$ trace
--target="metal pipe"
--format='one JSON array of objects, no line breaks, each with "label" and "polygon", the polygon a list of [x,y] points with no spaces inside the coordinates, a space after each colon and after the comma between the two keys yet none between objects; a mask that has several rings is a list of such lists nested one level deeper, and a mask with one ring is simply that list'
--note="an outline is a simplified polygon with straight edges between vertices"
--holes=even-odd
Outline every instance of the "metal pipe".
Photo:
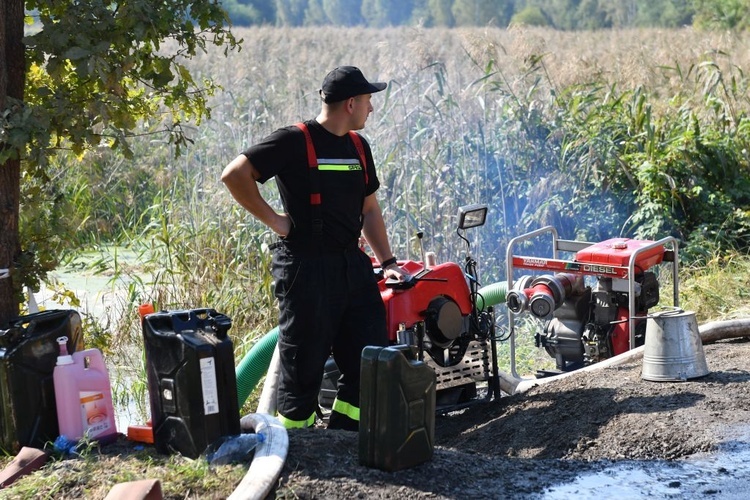
[{"label": "metal pipe", "polygon": [[678,260],[678,241],[673,237],[666,237],[637,249],[631,254],[628,265],[628,310],[630,315],[629,328],[629,348],[632,349],[635,344],[635,333],[636,321],[641,319],[635,315],[635,263],[639,255],[646,251],[659,246],[663,246],[668,243],[672,243],[674,257],[672,266],[673,276],[673,306],[679,307]]},{"label": "metal pipe", "polygon": [[[528,240],[545,233],[551,233],[552,237],[553,258],[557,258],[557,244],[558,234],[556,229],[552,226],[546,226],[536,230],[514,238],[509,241],[506,250],[506,281],[508,290],[513,290],[513,251],[517,242]],[[515,340],[515,315],[509,308],[507,312],[509,329],[509,350],[511,369],[511,373],[513,377],[518,377],[516,366],[515,351],[516,351]]]}]

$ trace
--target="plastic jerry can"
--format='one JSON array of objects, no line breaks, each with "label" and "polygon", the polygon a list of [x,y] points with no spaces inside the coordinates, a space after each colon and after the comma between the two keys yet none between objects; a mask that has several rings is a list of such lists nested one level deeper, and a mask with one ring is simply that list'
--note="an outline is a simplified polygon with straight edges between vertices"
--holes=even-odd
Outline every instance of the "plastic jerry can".
[{"label": "plastic jerry can", "polygon": [[59,434],[74,442],[86,436],[91,439],[106,441],[114,439],[117,433],[114,408],[112,402],[111,387],[108,372],[101,353],[98,349],[89,349],[68,354],[66,346],[67,338],[62,336],[58,340],[60,351],[54,371],[54,382]]},{"label": "plastic jerry can", "polygon": [[142,319],[153,436],[156,449],[162,453],[178,452],[187,457],[196,458],[213,442],[223,436],[241,434],[233,345],[227,333],[231,326],[230,318],[211,309],[196,309],[180,311],[165,311],[147,314]]},{"label": "plastic jerry can", "polygon": [[362,353],[360,400],[359,453],[360,464],[388,471],[395,471],[411,467],[430,460],[433,456],[436,401],[436,375],[433,369],[418,359],[409,345],[386,347],[367,346]]},{"label": "plastic jerry can", "polygon": [[7,329],[0,329],[0,446],[4,451],[15,454],[24,446],[43,448],[46,441],[52,441],[59,435],[53,376],[59,348],[56,339],[62,336],[68,337],[67,350],[71,353],[83,349],[83,335],[80,315],[76,310],[46,310],[45,311],[19,317],[10,321]]}]

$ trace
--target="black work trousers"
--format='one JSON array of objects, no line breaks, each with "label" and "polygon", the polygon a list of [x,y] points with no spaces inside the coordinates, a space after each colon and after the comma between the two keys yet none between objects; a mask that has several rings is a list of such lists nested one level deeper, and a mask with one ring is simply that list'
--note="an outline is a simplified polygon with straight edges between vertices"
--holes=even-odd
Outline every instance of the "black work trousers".
[{"label": "black work trousers", "polygon": [[381,346],[388,345],[385,311],[370,258],[357,247],[338,252],[327,252],[314,254],[294,252],[282,244],[275,249],[272,264],[272,273],[276,283],[275,294],[279,302],[279,331],[280,377],[278,387],[277,412],[286,419],[299,422],[308,421],[317,410],[319,393],[326,359],[332,354],[341,373],[338,385],[337,399],[359,409],[361,351],[368,345]]}]

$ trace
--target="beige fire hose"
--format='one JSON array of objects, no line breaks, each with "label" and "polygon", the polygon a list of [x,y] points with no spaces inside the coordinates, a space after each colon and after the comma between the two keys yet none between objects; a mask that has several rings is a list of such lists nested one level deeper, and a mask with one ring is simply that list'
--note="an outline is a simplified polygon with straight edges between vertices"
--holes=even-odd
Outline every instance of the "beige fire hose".
[{"label": "beige fire hose", "polygon": [[[643,355],[644,345],[608,359],[580,369],[554,376],[536,379],[517,378],[508,373],[500,372],[500,389],[508,395],[523,393],[536,386],[552,383],[577,373],[602,369],[623,364]],[[699,327],[699,335],[703,344],[731,338],[750,337],[750,318],[716,321],[707,323]]]},{"label": "beige fire hose", "polygon": [[699,327],[699,334],[703,344],[714,342],[718,340],[733,338],[740,338],[750,336],[750,319],[747,318],[743,319],[735,319],[709,322]]},{"label": "beige fire hose", "polygon": [[288,451],[288,435],[286,430],[280,422],[274,416],[276,412],[276,395],[278,384],[280,365],[278,346],[276,346],[270,362],[256,413],[248,414],[240,420],[241,427],[244,432],[262,433],[267,439],[256,447],[254,457],[246,475],[227,500],[263,500],[273,488],[282,470]]},{"label": "beige fire hose", "polygon": [[268,368],[266,377],[259,400],[257,409],[257,413],[261,413],[269,415],[275,415],[277,407],[277,394],[280,365],[280,358],[278,345],[275,346]]},{"label": "beige fire hose", "polygon": [[287,455],[289,442],[287,431],[276,418],[266,414],[252,413],[243,417],[240,421],[242,432],[251,432],[263,434],[265,438],[255,449],[254,457],[247,472],[239,484],[227,500],[264,500],[274,487],[284,465]]}]

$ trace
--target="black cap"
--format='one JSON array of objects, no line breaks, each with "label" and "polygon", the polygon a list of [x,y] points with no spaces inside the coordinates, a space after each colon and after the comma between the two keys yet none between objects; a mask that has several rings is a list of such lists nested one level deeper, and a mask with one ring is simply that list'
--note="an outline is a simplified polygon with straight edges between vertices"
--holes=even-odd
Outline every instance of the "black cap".
[{"label": "black cap", "polygon": [[344,100],[358,95],[369,94],[381,91],[387,87],[387,83],[379,82],[368,82],[360,70],[353,66],[342,66],[336,68],[328,73],[323,82],[321,90],[321,96],[325,103],[332,103]]}]

